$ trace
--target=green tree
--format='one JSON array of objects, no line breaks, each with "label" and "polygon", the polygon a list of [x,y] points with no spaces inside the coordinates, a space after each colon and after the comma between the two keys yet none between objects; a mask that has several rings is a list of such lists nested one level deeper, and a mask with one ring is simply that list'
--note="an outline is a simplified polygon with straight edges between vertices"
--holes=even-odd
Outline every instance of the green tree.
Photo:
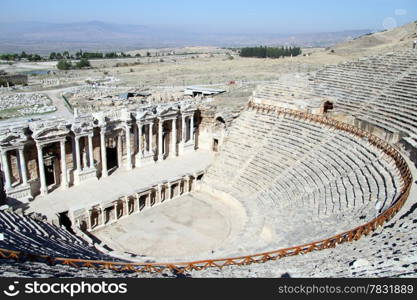
[{"label": "green tree", "polygon": [[78,53],[77,51],[75,55],[76,59],[80,59],[83,55],[83,53],[81,49]]},{"label": "green tree", "polygon": [[18,55],[16,54],[1,54],[0,57],[1,60],[14,61],[18,59]]},{"label": "green tree", "polygon": [[105,56],[104,57],[108,59],[115,58],[119,57],[118,56],[116,52],[108,52],[110,53],[105,53]]},{"label": "green tree", "polygon": [[278,58],[288,56],[297,56],[301,54],[301,49],[298,47],[272,47],[261,46],[257,47],[247,47],[240,49],[240,56],[243,57],[247,57],[268,58]]},{"label": "green tree", "polygon": [[29,56],[28,54],[28,60],[31,61],[41,61],[42,59],[42,57],[40,55],[36,54],[32,55],[31,53]]},{"label": "green tree", "polygon": [[57,64],[57,68],[60,70],[69,70],[73,68],[73,66],[71,62],[64,59],[60,60]]},{"label": "green tree", "polygon": [[90,61],[88,59],[84,58],[82,58],[76,65],[76,67],[80,69],[83,68],[87,68],[91,67]]}]

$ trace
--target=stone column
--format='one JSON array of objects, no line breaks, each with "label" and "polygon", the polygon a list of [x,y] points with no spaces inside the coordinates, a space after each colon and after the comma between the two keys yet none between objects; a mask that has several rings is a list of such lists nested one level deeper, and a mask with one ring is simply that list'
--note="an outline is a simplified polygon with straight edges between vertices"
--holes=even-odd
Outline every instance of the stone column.
[{"label": "stone column", "polygon": [[176,153],[177,135],[177,128],[176,123],[177,119],[176,118],[172,120],[172,131],[171,136],[172,140],[171,143],[170,156],[172,157],[176,157]]},{"label": "stone column", "polygon": [[126,135],[126,139],[127,157],[127,164],[126,168],[127,170],[131,170],[132,168],[132,160],[131,143],[131,136],[130,127],[127,123],[125,127]]},{"label": "stone column", "polygon": [[100,144],[101,150],[101,158],[102,172],[102,176],[103,178],[108,177],[107,160],[106,152],[106,148],[105,135],[104,128],[101,128],[100,136],[100,140],[101,146]]},{"label": "stone column", "polygon": [[61,176],[62,186],[64,189],[68,188],[67,170],[66,157],[65,144],[65,140],[61,140],[60,143],[61,164],[61,171],[62,175]]},{"label": "stone column", "polygon": [[189,193],[190,191],[189,187],[190,183],[189,185],[190,180],[190,176],[186,176],[185,178],[184,185],[184,194]]},{"label": "stone column", "polygon": [[154,123],[153,122],[149,124],[149,152],[153,154],[153,127]]},{"label": "stone column", "polygon": [[151,203],[151,193],[149,193],[146,195],[145,206],[145,207],[150,208],[152,206]]},{"label": "stone column", "polygon": [[117,221],[118,219],[118,214],[117,210],[118,206],[117,200],[114,204],[114,220]]},{"label": "stone column", "polygon": [[160,184],[158,184],[157,189],[157,197],[156,201],[157,203],[161,203],[162,201],[162,185]]},{"label": "stone column", "polygon": [[102,224],[100,225],[105,225],[106,218],[105,213],[106,215],[106,211],[102,206],[101,208],[101,216]]},{"label": "stone column", "polygon": [[161,161],[163,160],[163,120],[161,119],[159,119],[158,128],[158,160]]},{"label": "stone column", "polygon": [[119,132],[119,135],[117,137],[117,154],[118,164],[118,168],[121,168],[122,166],[122,137]]},{"label": "stone column", "polygon": [[91,231],[92,229],[92,224],[91,220],[92,216],[91,217],[92,212],[93,211],[89,210],[87,212],[87,231]]},{"label": "stone column", "polygon": [[186,116],[184,115],[182,115],[181,132],[181,141],[179,149],[179,155],[182,155],[184,152],[185,143],[186,135]]},{"label": "stone column", "polygon": [[189,183],[189,192],[191,192],[195,190],[195,184],[196,178],[193,174],[193,176],[190,176]]},{"label": "stone column", "polygon": [[168,185],[168,200],[169,200],[173,199],[172,184],[171,182],[168,182],[167,187]]},{"label": "stone column", "polygon": [[88,139],[89,155],[89,168],[94,168],[94,163],[93,146],[93,135],[91,134],[92,135],[88,135]]},{"label": "stone column", "polygon": [[80,151],[80,138],[81,137],[77,136],[75,138],[75,145],[76,163],[76,170],[79,174],[82,170],[81,162]]},{"label": "stone column", "polygon": [[139,131],[137,123],[136,124],[135,122],[136,126],[133,125],[133,142],[134,140],[133,147],[133,154],[135,155],[139,152],[138,133],[138,129]]},{"label": "stone column", "polygon": [[143,127],[141,123],[137,123],[138,129],[138,152],[139,158],[142,158],[143,156],[142,149],[144,146],[143,144],[142,146],[143,131]]},{"label": "stone column", "polygon": [[18,148],[19,154],[20,169],[22,178],[22,181],[23,185],[27,185],[28,184],[27,180],[28,181],[27,171],[26,162],[24,155],[24,146],[22,146]]},{"label": "stone column", "polygon": [[127,197],[124,197],[124,209],[123,214],[127,216],[128,215],[130,214],[129,209],[129,197],[125,196]]},{"label": "stone column", "polygon": [[6,191],[11,189],[11,179],[9,166],[7,156],[7,152],[6,150],[2,150],[1,156],[2,154],[2,168],[4,173],[5,181],[5,187]]},{"label": "stone column", "polygon": [[87,158],[87,147],[89,147],[85,144],[87,144],[87,137],[85,136],[86,137],[82,137],[83,145],[81,149],[80,147],[80,152],[82,155],[82,170],[87,169],[89,168]]},{"label": "stone column", "polygon": [[193,115],[190,116],[190,142],[193,143],[195,142],[194,131],[194,112]]},{"label": "stone column", "polygon": [[45,174],[45,170],[43,156],[43,145],[41,145],[37,144],[38,160],[39,173],[40,183],[41,187],[40,188],[41,195],[45,195],[48,194],[48,190],[47,188]]},{"label": "stone column", "polygon": [[134,211],[139,212],[140,210],[140,196],[137,192],[136,195],[136,197],[134,205],[134,210],[132,211],[136,212]]},{"label": "stone column", "polygon": [[142,128],[142,124],[139,122],[137,122],[137,140],[136,138],[137,146],[137,153],[135,159],[135,166],[138,167],[140,166],[141,160],[143,156],[142,151],[142,137],[143,133]]}]

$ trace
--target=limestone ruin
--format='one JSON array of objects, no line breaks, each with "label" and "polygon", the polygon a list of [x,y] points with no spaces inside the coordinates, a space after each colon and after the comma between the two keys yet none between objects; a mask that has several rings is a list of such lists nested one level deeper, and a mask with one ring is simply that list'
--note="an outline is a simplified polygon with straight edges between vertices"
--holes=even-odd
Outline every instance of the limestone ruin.
[{"label": "limestone ruin", "polygon": [[[44,254],[58,265],[49,268],[65,268],[65,264],[76,265],[81,275],[89,272],[85,267],[102,266],[94,260],[104,261],[115,270],[136,270],[141,277],[156,271],[181,271],[196,277],[240,277],[245,276],[276,277],[286,273],[304,277],[415,276],[417,260],[415,245],[416,216],[417,112],[417,51],[409,50],[369,57],[323,68],[317,72],[289,74],[272,83],[259,85],[239,115],[217,109],[207,98],[176,99],[162,103],[143,103],[134,109],[126,108],[88,113],[75,110],[72,118],[23,122],[0,128],[1,169],[5,205],[0,213],[0,227],[7,237],[0,242],[0,253],[6,257],[35,255],[38,262],[45,262]],[[92,276],[100,276],[106,271],[96,271]],[[48,268],[42,267],[42,272],[51,272]]]}]

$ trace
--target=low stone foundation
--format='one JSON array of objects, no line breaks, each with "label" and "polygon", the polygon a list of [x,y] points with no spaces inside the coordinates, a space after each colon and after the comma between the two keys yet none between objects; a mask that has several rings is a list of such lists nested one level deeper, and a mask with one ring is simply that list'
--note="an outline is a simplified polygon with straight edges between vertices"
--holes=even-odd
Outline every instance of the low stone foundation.
[{"label": "low stone foundation", "polygon": [[204,175],[204,171],[200,171],[192,175],[188,174],[180,177],[162,182],[141,190],[132,195],[122,197],[109,203],[100,203],[88,208],[82,208],[71,211],[69,215],[73,223],[79,228],[84,231],[93,232],[106,226],[114,223],[121,219],[126,218],[132,215],[151,208],[160,205],[166,201],[171,200],[189,193],[198,189],[201,181]]}]

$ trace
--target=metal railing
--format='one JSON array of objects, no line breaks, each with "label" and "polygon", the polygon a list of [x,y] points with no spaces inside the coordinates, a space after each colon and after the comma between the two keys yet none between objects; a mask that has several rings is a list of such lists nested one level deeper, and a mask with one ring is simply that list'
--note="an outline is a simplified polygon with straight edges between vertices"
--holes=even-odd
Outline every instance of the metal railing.
[{"label": "metal railing", "polygon": [[268,261],[274,261],[283,258],[311,252],[335,247],[340,244],[357,240],[363,236],[369,234],[393,218],[396,213],[402,208],[409,195],[413,178],[405,160],[397,150],[381,139],[369,133],[350,125],[322,116],[309,114],[289,109],[281,108],[272,105],[256,104],[249,102],[247,107],[260,113],[283,115],[317,123],[344,131],[360,138],[367,138],[368,142],[382,151],[392,159],[401,176],[401,191],[399,196],[388,209],[372,220],[367,223],[345,232],[330,237],[326,239],[312,242],[297,246],[242,256],[218,259],[209,259],[197,261],[185,262],[161,263],[139,263],[93,260],[53,257],[42,255],[38,255],[4,249],[0,249],[0,258],[45,262],[53,265],[58,264],[66,265],[78,268],[83,267],[98,269],[110,269],[115,271],[146,272],[155,272],[172,271],[181,273],[193,270],[201,270],[214,267],[221,268],[232,265],[238,266],[247,265],[254,263],[264,263]]}]

